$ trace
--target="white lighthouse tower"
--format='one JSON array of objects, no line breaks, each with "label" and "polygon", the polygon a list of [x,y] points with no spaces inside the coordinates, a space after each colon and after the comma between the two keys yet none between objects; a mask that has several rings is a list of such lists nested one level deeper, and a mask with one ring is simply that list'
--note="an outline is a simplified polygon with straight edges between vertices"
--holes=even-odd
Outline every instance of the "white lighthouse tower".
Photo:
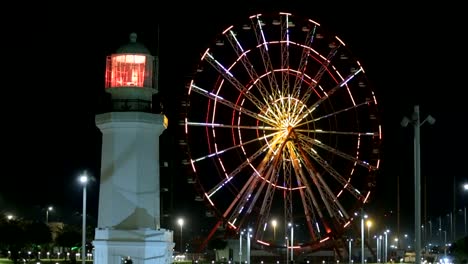
[{"label": "white lighthouse tower", "polygon": [[162,114],[152,114],[152,95],[158,92],[156,88],[156,61],[145,46],[137,42],[137,35],[133,32],[130,36],[130,43],[119,48],[116,53],[107,57],[105,91],[111,95],[112,105],[112,111],[96,115],[95,120],[97,126],[102,133],[102,148],[98,222],[93,243],[95,248],[94,264],[127,263],[139,264],[156,263],[172,263],[173,231],[160,229],[160,175],[159,152],[159,137],[167,127],[167,118]]}]

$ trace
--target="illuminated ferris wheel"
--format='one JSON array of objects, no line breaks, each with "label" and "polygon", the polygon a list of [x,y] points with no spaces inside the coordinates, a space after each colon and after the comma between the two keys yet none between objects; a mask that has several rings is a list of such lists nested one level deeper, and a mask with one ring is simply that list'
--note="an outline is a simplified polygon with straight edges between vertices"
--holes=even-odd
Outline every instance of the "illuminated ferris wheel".
[{"label": "illuminated ferris wheel", "polygon": [[352,221],[355,212],[368,202],[379,166],[379,150],[382,137],[376,98],[368,82],[363,68],[340,38],[328,32],[317,22],[288,13],[271,14],[257,14],[245,19],[244,23],[227,27],[204,53],[186,91],[184,119],[181,123],[186,137],[183,141],[188,157],[185,162],[193,174],[191,181],[200,193],[199,199],[204,201],[219,220],[212,231],[222,229],[234,234],[249,227],[254,242],[283,248],[292,226],[294,230],[293,247],[316,247],[341,236]]}]

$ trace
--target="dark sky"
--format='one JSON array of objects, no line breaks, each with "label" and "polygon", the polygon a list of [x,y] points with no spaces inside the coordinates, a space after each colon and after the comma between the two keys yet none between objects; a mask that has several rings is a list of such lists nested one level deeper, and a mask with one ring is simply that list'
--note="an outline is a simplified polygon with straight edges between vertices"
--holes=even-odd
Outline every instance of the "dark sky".
[{"label": "dark sky", "polygon": [[[466,107],[466,68],[467,54],[462,37],[466,31],[462,5],[449,1],[409,5],[393,1],[373,3],[350,1],[289,1],[285,5],[269,1],[252,0],[210,4],[205,1],[192,1],[188,4],[172,2],[152,7],[146,2],[123,6],[110,5],[100,8],[91,5],[57,6],[53,8],[42,6],[24,13],[26,22],[20,27],[16,20],[4,25],[11,27],[4,34],[3,75],[8,81],[3,83],[3,153],[2,180],[0,184],[0,212],[24,205],[39,210],[49,204],[56,204],[77,211],[81,208],[81,188],[75,180],[84,169],[97,178],[89,188],[90,210],[95,210],[97,203],[101,136],[94,124],[94,115],[104,92],[105,57],[127,42],[129,33],[135,31],[141,40],[155,55],[159,47],[161,76],[160,83],[161,94],[170,121],[177,118],[174,108],[202,52],[226,26],[255,13],[274,10],[287,11],[316,20],[342,38],[363,64],[367,75],[376,91],[382,113],[383,134],[382,165],[377,184],[377,195],[370,207],[380,211],[397,211],[397,179],[399,175],[402,219],[412,229],[413,213],[413,152],[412,129],[400,127],[401,117],[411,115],[414,105],[420,105],[421,118],[431,115],[438,121],[434,126],[424,125],[421,129],[421,176],[427,180],[427,217],[445,215],[453,206],[453,178],[457,177],[457,183],[468,179],[465,167],[468,144],[465,130],[468,111]],[[193,202],[193,197],[179,197],[177,206],[182,212]],[[464,197],[456,190],[457,207],[468,203],[468,197]],[[193,191],[180,174],[177,179],[191,196]]]}]

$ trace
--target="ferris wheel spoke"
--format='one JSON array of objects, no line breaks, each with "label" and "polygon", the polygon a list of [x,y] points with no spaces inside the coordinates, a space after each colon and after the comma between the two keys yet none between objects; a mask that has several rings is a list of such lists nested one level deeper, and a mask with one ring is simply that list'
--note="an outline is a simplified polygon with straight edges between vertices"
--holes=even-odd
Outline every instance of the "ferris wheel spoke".
[{"label": "ferris wheel spoke", "polygon": [[282,133],[281,131],[277,132],[266,135],[252,139],[248,141],[243,142],[240,144],[236,144],[230,147],[219,150],[216,151],[200,157],[191,160],[194,163],[204,160],[208,158],[212,158],[215,156],[222,155],[220,154],[226,153],[231,150],[237,149],[259,141],[265,140],[271,137],[273,137]]},{"label": "ferris wheel spoke", "polygon": [[327,56],[326,58],[323,58],[323,63],[322,61],[321,66],[317,72],[313,79],[314,81],[315,82],[310,82],[310,84],[306,91],[301,99],[305,104],[307,104],[310,97],[315,90],[316,85],[319,83],[323,75],[326,71],[327,70],[332,59],[336,54],[338,49],[339,49],[340,45],[335,45],[330,51]]},{"label": "ferris wheel spoke", "polygon": [[300,141],[301,148],[319,164],[339,183],[340,183],[341,187],[347,190],[355,197],[359,200],[364,200],[364,198],[362,194],[355,188],[338,172],[325,160],[318,154],[314,151],[312,149],[310,145],[303,141]]},{"label": "ferris wheel spoke", "polygon": [[317,24],[314,24],[313,31],[306,27],[306,32],[307,32],[305,40],[305,44],[303,48],[302,49],[302,55],[300,60],[295,81],[293,88],[292,96],[298,98],[301,93],[301,87],[304,81],[304,78],[311,50],[311,46],[314,40],[314,36],[317,28]]},{"label": "ferris wheel spoke", "polygon": [[[308,172],[314,184],[314,185],[319,193],[321,200],[325,206],[329,215],[332,217],[336,216],[335,210],[332,210],[334,202],[334,201],[338,201],[337,197],[327,188],[324,188],[327,186],[323,186],[322,181],[319,175],[308,160],[304,154],[302,152],[300,156],[305,165],[305,168]],[[323,219],[323,214],[322,217]]]},{"label": "ferris wheel spoke", "polygon": [[265,37],[265,33],[263,29],[264,22],[261,22],[260,15],[256,15],[251,17],[252,24],[254,31],[255,36],[257,41],[262,59],[263,64],[266,72],[272,73],[267,75],[272,95],[277,95],[276,89],[278,89],[278,83],[274,74],[273,75],[274,69],[268,51],[268,43]]},{"label": "ferris wheel spoke", "polygon": [[246,215],[251,213],[251,207],[247,208],[245,207],[249,205],[255,204],[256,200],[255,199],[251,199],[255,189],[258,184],[259,180],[263,180],[263,183],[267,181],[269,176],[267,175],[265,179],[263,172],[268,169],[269,164],[273,155],[276,154],[274,150],[270,148],[267,152],[265,156],[260,163],[257,168],[254,168],[254,173],[249,177],[255,180],[249,180],[249,184],[245,184],[240,193],[232,202],[224,214],[227,216],[235,205],[237,204],[236,208],[230,216],[228,221],[233,224],[237,221],[238,218],[241,214]]},{"label": "ferris wheel spoke", "polygon": [[320,208],[315,198],[312,193],[312,189],[306,176],[304,171],[299,163],[299,158],[296,153],[296,149],[289,144],[288,143],[288,148],[291,158],[292,162],[292,166],[298,179],[299,184],[304,186],[307,188],[299,188],[299,191],[306,219],[306,223],[310,234],[313,240],[316,240],[318,235],[314,228],[313,223],[317,223],[316,216],[315,217],[314,206],[320,216],[322,214]]},{"label": "ferris wheel spoke", "polygon": [[[306,154],[307,153],[302,147],[298,146],[293,152],[298,152],[298,158],[305,164],[305,169],[308,173],[311,178],[314,185],[317,189],[320,195],[320,197],[326,208],[328,213],[331,217],[335,217],[338,211],[333,209],[337,207],[342,209],[342,207],[339,203],[338,199],[331,191],[323,180],[323,179],[311,163]],[[321,218],[325,217],[321,212],[320,207],[317,201],[319,200],[313,198],[312,192],[310,192],[311,198],[313,199],[313,203]],[[309,182],[305,176],[303,179],[304,182]]]},{"label": "ferris wheel spoke", "polygon": [[238,80],[234,76],[230,71],[231,66],[229,69],[225,67],[218,61],[207,51],[204,58],[214,68],[223,76],[225,80],[229,81],[239,92],[239,93],[243,95],[260,110],[265,108],[265,104],[263,103],[259,100],[251,93],[247,90],[243,84]]},{"label": "ferris wheel spoke", "polygon": [[317,146],[321,148],[339,156],[347,160],[360,165],[370,170],[376,170],[379,169],[375,166],[371,165],[367,162],[359,159],[343,152],[337,149],[327,145],[323,143],[316,139],[308,137],[299,133],[298,132],[298,137],[299,139],[307,142],[310,143],[310,147]]},{"label": "ferris wheel spoke", "polygon": [[280,87],[283,95],[290,95],[289,72],[287,69],[289,69],[289,47],[290,43],[289,38],[289,26],[293,24],[289,20],[289,13],[280,13],[281,17],[280,16],[281,38],[280,42],[281,52],[281,69],[283,69],[281,72],[281,83]]},{"label": "ferris wheel spoke", "polygon": [[316,187],[320,194],[320,198],[321,198],[328,212],[329,216],[333,218],[337,221],[340,221],[340,218],[350,219],[346,211],[341,204],[337,196],[335,196],[321,176],[316,170],[307,157],[308,152],[301,147],[298,148],[300,156],[305,165],[306,169],[309,173]]},{"label": "ferris wheel spoke", "polygon": [[316,122],[320,120],[335,116],[341,113],[344,113],[350,110],[359,108],[364,106],[368,106],[370,102],[371,101],[366,101],[361,103],[360,103],[349,107],[338,110],[325,115],[320,116],[310,120],[309,120],[296,125],[299,126],[301,126],[306,124]]},{"label": "ferris wheel spoke", "polygon": [[[208,192],[207,191],[207,196],[210,197],[219,190],[228,182],[240,172],[249,165],[253,167],[251,163],[252,162],[273,145],[282,137],[275,137],[277,138],[272,140],[272,145],[265,145],[260,148],[243,162],[230,173],[219,183]],[[261,176],[261,173],[254,169],[254,175]]]},{"label": "ferris wheel spoke", "polygon": [[200,122],[194,122],[188,121],[185,123],[189,126],[198,126],[210,128],[224,128],[237,129],[258,130],[273,131],[277,131],[282,130],[281,128],[268,126],[251,126],[233,125],[227,124]]},{"label": "ferris wheel spoke", "polygon": [[245,71],[247,72],[254,84],[257,88],[261,96],[266,104],[268,104],[272,101],[268,98],[269,93],[262,80],[256,71],[253,65],[249,59],[247,55],[251,50],[245,51],[241,44],[237,39],[235,34],[232,30],[228,30],[228,34],[224,34],[230,43],[244,67]]},{"label": "ferris wheel spoke", "polygon": [[275,122],[272,120],[262,115],[258,114],[240,106],[229,101],[221,97],[199,87],[194,84],[191,84],[191,90],[197,93],[222,104],[234,110],[249,116],[255,119],[261,120],[262,121],[270,125],[274,126]]},{"label": "ferris wheel spoke", "polygon": [[272,204],[275,191],[275,187],[273,187],[277,185],[278,176],[277,172],[279,167],[281,154],[276,154],[274,160],[267,170],[265,177],[265,180],[263,180],[259,189],[257,190],[253,200],[249,208],[248,212],[251,213],[254,204],[258,199],[266,184],[267,188],[264,194],[262,203],[260,207],[259,216],[259,224],[257,229],[257,233],[262,233],[259,228],[262,228],[263,224],[266,224]]},{"label": "ferris wheel spoke", "polygon": [[363,136],[370,136],[374,137],[379,136],[379,132],[362,132],[342,131],[330,131],[318,129],[295,129],[296,132],[310,132],[324,134],[329,134],[344,135]]},{"label": "ferris wheel spoke", "polygon": [[358,74],[364,70],[360,67],[359,69],[349,75],[339,83],[324,94],[326,95],[321,97],[320,96],[319,100],[310,106],[304,114],[298,121],[299,122],[311,113],[323,102],[328,99],[332,95],[339,89],[344,86],[350,81]]}]

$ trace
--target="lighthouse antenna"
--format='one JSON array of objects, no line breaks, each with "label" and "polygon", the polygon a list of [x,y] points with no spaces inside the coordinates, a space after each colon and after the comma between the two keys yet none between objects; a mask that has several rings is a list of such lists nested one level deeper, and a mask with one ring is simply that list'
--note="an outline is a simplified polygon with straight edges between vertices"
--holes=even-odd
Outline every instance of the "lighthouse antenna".
[{"label": "lighthouse antenna", "polygon": [[160,39],[159,33],[160,35],[159,23],[157,26],[157,35],[156,46],[155,65],[155,87],[156,93],[159,93],[159,51],[160,47],[159,43]]}]

